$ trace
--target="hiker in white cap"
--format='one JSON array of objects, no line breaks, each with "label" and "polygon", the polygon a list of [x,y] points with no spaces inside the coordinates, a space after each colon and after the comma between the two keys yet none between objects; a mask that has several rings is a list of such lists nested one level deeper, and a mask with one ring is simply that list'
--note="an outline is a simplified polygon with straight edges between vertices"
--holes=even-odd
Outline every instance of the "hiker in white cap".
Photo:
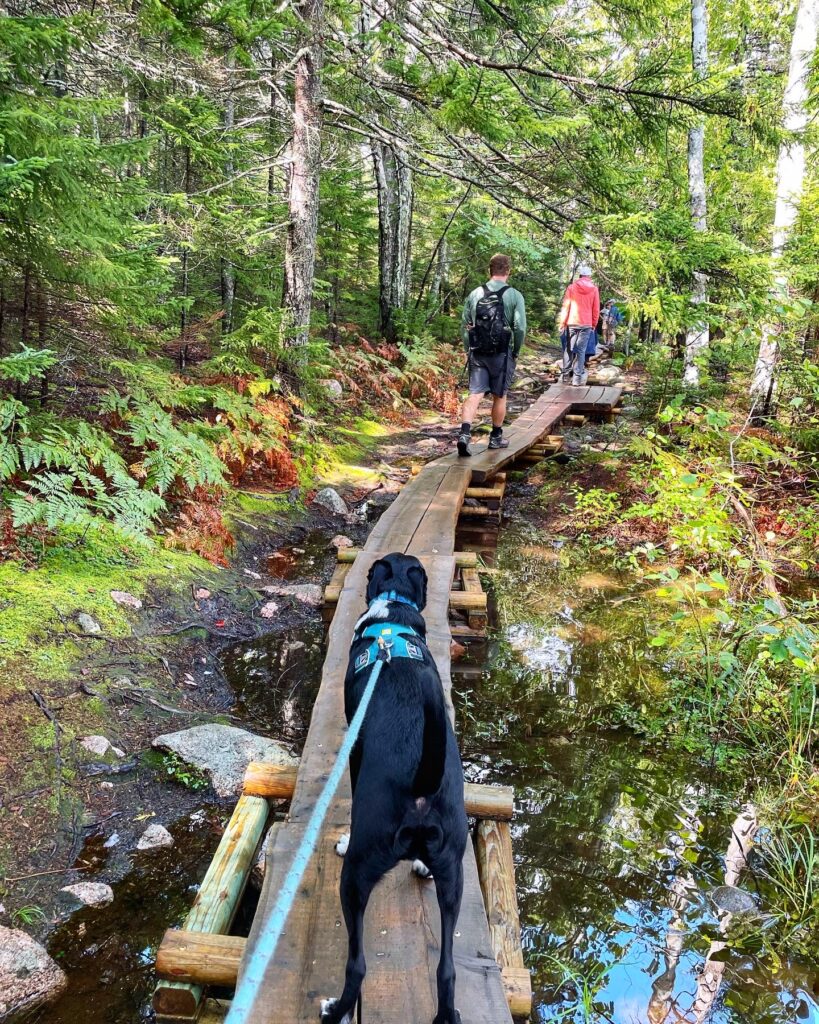
[{"label": "hiker in white cap", "polygon": [[588,376],[585,367],[586,350],[592,338],[600,313],[600,299],[598,289],[591,279],[592,269],[586,264],[581,264],[578,269],[578,278],[568,286],[565,292],[558,322],[559,333],[568,330],[568,343],[564,351],[561,376],[563,382],[578,386],[585,384]]}]

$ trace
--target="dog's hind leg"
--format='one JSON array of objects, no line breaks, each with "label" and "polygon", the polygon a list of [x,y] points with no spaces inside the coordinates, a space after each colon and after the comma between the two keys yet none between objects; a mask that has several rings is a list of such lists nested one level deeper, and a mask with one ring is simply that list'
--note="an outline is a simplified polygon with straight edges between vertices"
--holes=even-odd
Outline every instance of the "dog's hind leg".
[{"label": "dog's hind leg", "polygon": [[343,912],[348,933],[348,955],[343,992],[339,998],[323,1001],[321,1008],[321,1024],[350,1024],[366,971],[364,951],[364,913],[373,888],[380,875],[373,877],[366,869],[366,865],[357,857],[347,856],[341,874],[340,894]]},{"label": "dog's hind leg", "polygon": [[438,1011],[432,1024],[460,1024],[460,1016],[455,1007],[455,973],[453,951],[453,940],[462,897],[463,885],[463,870],[460,858],[456,860],[451,856],[444,858],[436,859],[432,865],[435,879],[436,891],[441,917],[441,951],[437,974]]}]

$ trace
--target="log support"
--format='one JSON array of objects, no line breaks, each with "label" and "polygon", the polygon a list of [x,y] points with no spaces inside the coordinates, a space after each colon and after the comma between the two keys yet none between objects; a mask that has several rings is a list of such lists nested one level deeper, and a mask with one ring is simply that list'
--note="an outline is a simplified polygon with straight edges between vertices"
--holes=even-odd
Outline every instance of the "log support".
[{"label": "log support", "polygon": [[475,849],[479,878],[487,911],[492,948],[501,970],[509,1008],[514,1017],[527,1017],[531,1014],[532,998],[531,979],[524,965],[517,900],[510,827],[506,821],[483,820],[478,823],[475,835]]}]

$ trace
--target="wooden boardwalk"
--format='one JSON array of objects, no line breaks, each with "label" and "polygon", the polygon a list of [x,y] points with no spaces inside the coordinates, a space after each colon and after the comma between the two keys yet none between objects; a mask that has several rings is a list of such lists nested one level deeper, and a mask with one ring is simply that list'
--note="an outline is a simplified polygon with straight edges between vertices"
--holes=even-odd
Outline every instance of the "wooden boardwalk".
[{"label": "wooden boardwalk", "polygon": [[[287,820],[272,829],[267,840],[265,881],[245,955],[253,946],[259,927],[269,913],[316,800],[332,766],[344,734],[343,687],[354,624],[364,610],[367,573],[372,563],[386,553],[398,551],[418,556],[428,573],[427,638],[451,709],[449,602],[455,567],[455,531],[467,486],[486,481],[552,431],[567,413],[582,411],[611,412],[622,389],[601,387],[576,388],[560,385],[551,387],[505,431],[509,448],[490,452],[485,443],[474,445],[471,459],[449,455],[427,464],[405,487],[377,523],[346,576],[329,632],[326,659]],[[351,797],[346,776],[325,819],[323,833],[249,1018],[252,1024],[317,1024],[320,999],[340,994],[346,958],[346,935],[338,894],[341,860],[334,852],[335,841],[349,828]],[[367,1024],[429,1024],[435,1015],[439,914],[433,883],[418,880],[403,862],[375,888],[366,915],[367,974],[363,989],[363,1014]],[[465,893],[455,936],[456,1002],[464,1024],[509,1024],[512,1020],[498,963],[493,952],[473,847],[469,842],[464,859]]]}]

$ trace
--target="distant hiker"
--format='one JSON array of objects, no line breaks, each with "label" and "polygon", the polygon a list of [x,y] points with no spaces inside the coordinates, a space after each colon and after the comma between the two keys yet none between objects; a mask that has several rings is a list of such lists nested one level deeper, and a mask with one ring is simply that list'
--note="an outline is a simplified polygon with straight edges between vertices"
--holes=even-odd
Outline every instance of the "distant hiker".
[{"label": "distant hiker", "polygon": [[615,303],[613,299],[608,299],[604,305],[602,313],[603,340],[613,353],[615,346],[617,329],[624,319],[622,314]]},{"label": "distant hiker", "polygon": [[578,270],[578,279],[568,286],[565,292],[557,326],[561,332],[568,329],[568,343],[563,354],[561,381],[578,386],[585,384],[587,377],[585,362],[587,348],[593,336],[600,312],[599,292],[591,279],[591,267],[582,263]]},{"label": "distant hiker", "polygon": [[489,449],[506,448],[509,442],[502,438],[502,427],[506,412],[507,394],[515,372],[517,358],[523,343],[526,331],[525,303],[521,293],[507,284],[511,269],[509,256],[497,254],[491,258],[489,266],[490,279],[486,284],[473,290],[466,301],[462,317],[462,340],[468,356],[469,378],[469,395],[463,405],[462,422],[457,442],[459,456],[470,456],[471,424],[483,397],[492,394],[492,429],[489,442]]}]

